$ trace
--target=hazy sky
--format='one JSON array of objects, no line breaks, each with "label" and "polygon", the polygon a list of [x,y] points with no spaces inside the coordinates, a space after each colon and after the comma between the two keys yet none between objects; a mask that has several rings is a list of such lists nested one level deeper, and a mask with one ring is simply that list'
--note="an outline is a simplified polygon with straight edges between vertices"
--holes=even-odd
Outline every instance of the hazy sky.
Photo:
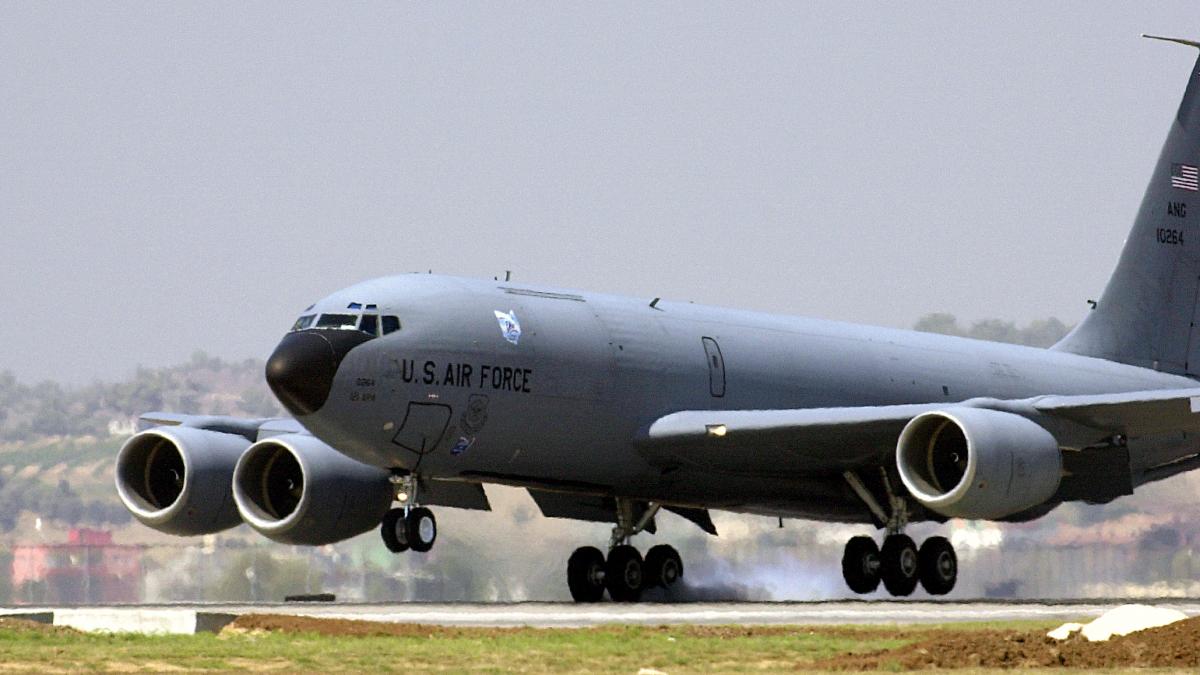
[{"label": "hazy sky", "polygon": [[543,3],[253,3],[3,3],[0,16],[0,370],[76,383],[127,376],[135,366],[178,363],[196,349],[229,358],[265,357],[300,309],[333,290],[368,277],[418,270],[484,277],[511,269],[523,281],[905,327],[929,311],[1024,320],[1052,315],[1076,322],[1111,272],[1186,81],[1195,50],[1139,39],[1141,31],[1200,38],[1200,13],[1191,1],[1152,3],[921,3]]}]

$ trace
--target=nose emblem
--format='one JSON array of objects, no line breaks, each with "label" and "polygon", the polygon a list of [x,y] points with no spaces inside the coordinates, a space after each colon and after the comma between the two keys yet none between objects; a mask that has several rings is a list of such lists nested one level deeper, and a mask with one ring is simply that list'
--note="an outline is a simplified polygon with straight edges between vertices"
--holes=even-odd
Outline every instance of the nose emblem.
[{"label": "nose emblem", "polygon": [[358,345],[370,339],[368,335],[355,331],[316,331],[291,332],[284,337],[269,358],[266,365],[266,379],[275,396],[288,411],[297,416],[311,415],[321,409],[328,398],[339,366],[348,352]]}]

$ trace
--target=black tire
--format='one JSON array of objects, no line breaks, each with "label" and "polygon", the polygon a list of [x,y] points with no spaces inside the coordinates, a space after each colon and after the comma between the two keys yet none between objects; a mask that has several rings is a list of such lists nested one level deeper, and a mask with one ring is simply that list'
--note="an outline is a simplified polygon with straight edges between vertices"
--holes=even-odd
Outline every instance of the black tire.
[{"label": "black tire", "polygon": [[911,538],[902,534],[886,536],[880,553],[881,575],[884,586],[891,595],[900,597],[910,595],[915,589],[918,583],[919,571],[919,555],[915,544]]},{"label": "black tire", "polygon": [[392,508],[384,516],[381,523],[381,537],[387,549],[393,553],[400,553],[408,550],[407,526],[405,522],[403,509]]},{"label": "black tire", "polygon": [[656,545],[647,552],[643,564],[643,588],[650,588],[656,586],[669,589],[683,577],[683,565],[680,555],[671,545]]},{"label": "black tire", "polygon": [[936,536],[928,539],[921,546],[919,552],[919,577],[921,586],[932,595],[944,595],[950,592],[955,586],[957,577],[957,558],[952,544],[944,537]]},{"label": "black tire", "polygon": [[406,520],[406,528],[408,543],[413,551],[422,553],[430,551],[437,537],[437,526],[435,517],[429,509],[421,507],[411,509]]},{"label": "black tire", "polygon": [[643,561],[641,555],[633,546],[621,545],[613,548],[608,555],[605,567],[605,584],[612,599],[618,602],[636,602],[640,597],[643,586]]},{"label": "black tire", "polygon": [[849,588],[855,593],[864,594],[873,592],[877,589],[880,582],[880,553],[879,548],[873,538],[865,536],[856,536],[849,540],[845,547],[842,562],[843,576]]},{"label": "black tire", "polygon": [[568,560],[567,572],[569,589],[575,602],[586,603],[598,602],[602,599],[605,588],[604,580],[605,576],[605,559],[603,553],[595,547],[582,547],[575,550]]}]

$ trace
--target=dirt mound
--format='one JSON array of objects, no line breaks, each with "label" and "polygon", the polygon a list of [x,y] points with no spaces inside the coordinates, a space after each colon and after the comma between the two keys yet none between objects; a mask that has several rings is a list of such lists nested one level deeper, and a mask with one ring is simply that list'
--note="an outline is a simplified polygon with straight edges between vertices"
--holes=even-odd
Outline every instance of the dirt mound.
[{"label": "dirt mound", "polygon": [[0,632],[23,634],[34,633],[56,635],[77,635],[81,633],[75,629],[62,626],[57,626],[47,623],[25,619],[10,617],[0,617]]},{"label": "dirt mound", "polygon": [[1020,668],[1043,667],[1099,668],[1114,667],[1200,668],[1200,616],[1175,623],[1134,633],[1104,642],[1089,642],[1077,635],[1063,642],[1046,637],[1043,631],[936,631],[928,638],[899,648],[863,654],[848,654],[812,664],[814,668],[836,670],[963,668]]}]

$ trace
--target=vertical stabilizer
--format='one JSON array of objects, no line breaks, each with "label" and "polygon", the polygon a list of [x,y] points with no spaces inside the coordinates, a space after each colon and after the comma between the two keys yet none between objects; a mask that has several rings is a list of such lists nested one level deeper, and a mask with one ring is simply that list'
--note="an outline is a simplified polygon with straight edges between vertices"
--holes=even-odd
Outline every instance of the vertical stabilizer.
[{"label": "vertical stabilizer", "polygon": [[[1200,293],[1200,210],[1200,58],[1192,70],[1180,107],[1175,117],[1116,268],[1096,306],[1079,326],[1052,348],[1059,350],[1181,374],[1200,374],[1200,315],[1196,314]],[[1185,40],[1158,38],[1200,48],[1200,44]]]}]

